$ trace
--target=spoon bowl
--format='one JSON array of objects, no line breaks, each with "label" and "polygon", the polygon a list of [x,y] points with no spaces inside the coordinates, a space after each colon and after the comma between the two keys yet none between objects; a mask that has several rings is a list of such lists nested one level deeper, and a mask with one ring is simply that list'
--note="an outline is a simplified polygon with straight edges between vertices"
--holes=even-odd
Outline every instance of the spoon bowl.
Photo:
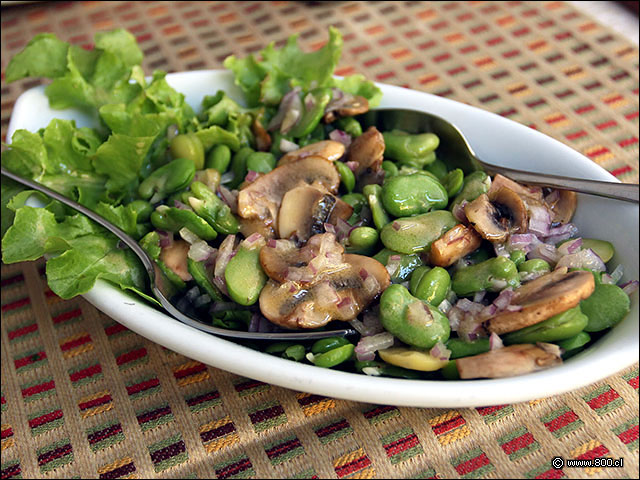
[{"label": "spoon bowl", "polygon": [[472,147],[460,129],[450,122],[436,115],[422,111],[403,109],[382,108],[370,111],[357,117],[364,128],[375,126],[381,131],[387,131],[395,129],[401,130],[411,134],[431,132],[437,135],[440,140],[437,150],[438,158],[452,168],[459,168],[466,174],[479,170],[483,170],[490,175],[500,174],[508,177],[516,182],[573,191],[637,203],[639,202],[639,185],[594,180],[580,179],[541,173],[536,173],[498,166],[480,160],[474,152]]}]

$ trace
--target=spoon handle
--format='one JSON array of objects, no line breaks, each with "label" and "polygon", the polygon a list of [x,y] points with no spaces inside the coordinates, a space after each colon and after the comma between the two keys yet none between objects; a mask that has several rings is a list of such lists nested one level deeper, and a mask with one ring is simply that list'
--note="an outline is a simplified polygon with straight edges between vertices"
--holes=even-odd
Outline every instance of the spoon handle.
[{"label": "spoon handle", "polygon": [[568,190],[610,198],[636,203],[639,203],[639,194],[640,188],[638,184],[630,184],[602,181],[582,179],[578,179],[548,174],[528,172],[493,165],[483,164],[490,173],[497,173],[502,174],[517,182],[533,185],[545,186],[564,190]]}]

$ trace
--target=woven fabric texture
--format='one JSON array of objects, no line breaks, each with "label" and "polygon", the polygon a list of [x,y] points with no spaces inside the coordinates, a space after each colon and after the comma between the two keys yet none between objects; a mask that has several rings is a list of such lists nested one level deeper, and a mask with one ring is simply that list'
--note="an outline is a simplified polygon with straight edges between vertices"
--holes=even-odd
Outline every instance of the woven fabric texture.
[{"label": "woven fabric texture", "polygon": [[[79,298],[63,301],[47,288],[42,261],[1,266],[1,478],[638,478],[638,365],[569,394],[524,403],[468,409],[422,409],[357,403],[292,391],[229,373],[192,360],[138,336]],[[62,39],[90,48],[94,32],[123,26],[136,35],[145,55],[144,70],[180,71],[221,67],[226,55],[255,53],[271,41],[282,43],[291,33],[300,33],[301,44],[309,50],[323,45],[329,24],[340,28],[345,42],[338,74],[362,73],[374,80],[429,92],[486,109],[542,131],[581,152],[625,182],[638,182],[638,48],[564,2],[104,2],[39,3],[2,9],[2,83],[1,128],[4,141],[14,102],[23,91],[43,82],[31,79],[6,85],[3,74],[8,62],[37,32],[56,32]],[[566,459],[624,458],[623,468],[553,468],[552,459],[558,455]]]}]

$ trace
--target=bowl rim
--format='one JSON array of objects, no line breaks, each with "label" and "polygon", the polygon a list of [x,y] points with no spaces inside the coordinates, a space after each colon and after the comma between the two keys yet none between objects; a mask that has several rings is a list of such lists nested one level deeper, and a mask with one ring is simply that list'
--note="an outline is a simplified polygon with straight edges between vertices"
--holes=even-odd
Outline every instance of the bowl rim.
[{"label": "bowl rim", "polygon": [[[327,369],[294,362],[266,354],[205,333],[180,323],[137,298],[100,279],[84,298],[100,310],[128,328],[148,339],[195,360],[240,375],[298,391],[355,401],[413,407],[472,407],[521,402],[568,392],[605,378],[637,362],[638,355],[637,328],[635,344],[624,343],[624,348],[617,348],[615,337],[604,335],[597,351],[586,350],[558,367],[521,376],[508,378],[458,381],[410,380],[369,376]],[[585,178],[618,181],[610,173],[566,145],[533,129],[482,109],[423,92],[380,83],[376,83],[383,91],[383,100],[380,107],[407,107],[431,111],[444,117],[440,109],[446,109],[447,117],[456,123],[482,158],[482,148],[478,149],[477,133],[469,134],[467,117],[482,116],[482,120],[506,130],[505,135],[517,134],[571,159],[569,163],[578,163]],[[221,88],[237,98],[240,92],[233,84],[233,74],[225,70],[200,70],[167,74],[169,84],[198,84],[201,89],[205,81],[210,93]],[[7,140],[24,119],[24,110],[34,101],[42,101],[44,86],[39,86],[22,93],[16,101],[7,133]],[[71,112],[69,119],[78,117],[77,112]],[[629,324],[633,311],[623,323]],[[402,98],[401,106],[394,102]],[[560,170],[552,173],[567,174]],[[184,94],[184,88],[176,88]],[[637,298],[634,303],[637,313]]]}]

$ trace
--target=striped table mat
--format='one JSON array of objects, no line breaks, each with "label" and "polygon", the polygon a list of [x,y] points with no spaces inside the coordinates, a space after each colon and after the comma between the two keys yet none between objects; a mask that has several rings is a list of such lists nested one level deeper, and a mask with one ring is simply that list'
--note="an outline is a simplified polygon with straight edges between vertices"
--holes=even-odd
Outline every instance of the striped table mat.
[{"label": "striped table mat", "polygon": [[[349,402],[280,388],[201,364],[137,336],[80,298],[64,301],[47,289],[42,262],[2,265],[1,478],[417,478],[638,478],[638,365],[572,393],[523,403],[468,409],[420,409]],[[65,40],[90,48],[94,32],[123,26],[135,34],[145,54],[145,72],[220,68],[226,55],[255,53],[270,41],[283,42],[291,33],[300,33],[300,41],[308,50],[323,45],[329,24],[340,28],[344,38],[343,56],[337,74],[360,72],[377,81],[418,89],[484,108],[539,130],[575,148],[625,182],[638,182],[638,48],[565,2],[88,2],[37,3],[2,9],[2,85],[1,124],[3,141],[15,100],[22,91],[42,82],[30,79],[6,85],[3,74],[8,61],[37,33],[53,31]],[[623,459],[623,468],[554,468],[552,461],[557,455],[567,459]]]}]

